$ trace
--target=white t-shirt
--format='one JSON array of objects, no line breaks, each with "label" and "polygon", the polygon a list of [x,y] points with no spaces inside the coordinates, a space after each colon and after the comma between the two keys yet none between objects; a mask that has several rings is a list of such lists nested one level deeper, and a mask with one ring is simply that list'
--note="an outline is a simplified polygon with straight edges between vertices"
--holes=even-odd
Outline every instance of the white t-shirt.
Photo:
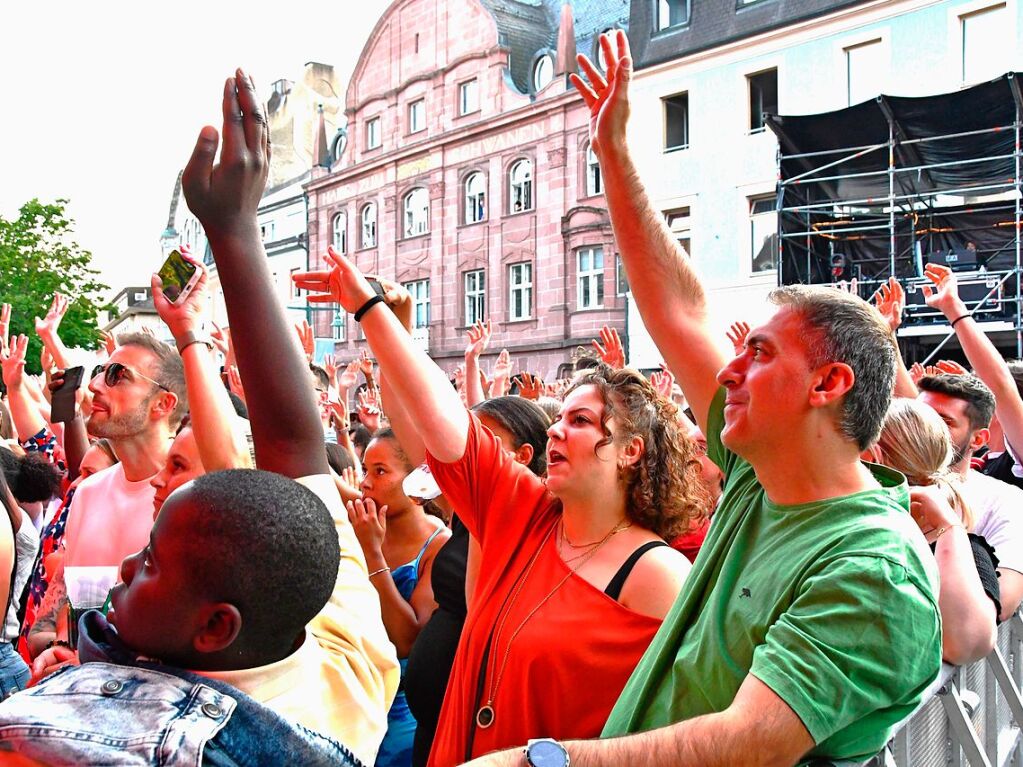
[{"label": "white t-shirt", "polygon": [[297,479],[323,501],[334,519],[341,555],[335,588],[329,601],[307,627],[304,643],[295,652],[280,661],[261,667],[228,671],[200,671],[195,673],[227,682],[288,719],[329,736],[349,747],[366,765],[373,764],[386,729],[387,713],[399,684],[400,671],[396,653],[383,625],[379,597],[368,577],[364,556],[332,478],[328,475],[315,475]]},{"label": "white t-shirt", "polygon": [[963,495],[974,516],[974,533],[983,536],[994,549],[999,561],[999,567],[1023,573],[1023,490],[1000,480],[970,469],[962,485]]},{"label": "white t-shirt", "polygon": [[148,544],[153,522],[155,488],[150,485],[149,478],[133,482],[126,480],[122,463],[118,463],[87,478],[78,486],[69,510],[65,539],[65,566],[119,566],[125,557],[135,554]]},{"label": "white t-shirt", "polygon": [[20,628],[17,614],[20,604],[20,597],[35,565],[35,559],[39,549],[39,534],[28,514],[22,514],[22,521],[14,540],[17,558],[14,587],[11,600],[6,617],[3,633],[3,641],[9,641],[18,637]]}]

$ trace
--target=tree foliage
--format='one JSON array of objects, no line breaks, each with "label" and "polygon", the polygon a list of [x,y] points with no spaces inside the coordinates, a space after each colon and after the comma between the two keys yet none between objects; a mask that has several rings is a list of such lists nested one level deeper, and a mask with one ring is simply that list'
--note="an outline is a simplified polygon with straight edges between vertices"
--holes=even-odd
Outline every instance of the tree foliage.
[{"label": "tree foliage", "polygon": [[109,288],[97,280],[98,271],[91,267],[92,254],[78,245],[72,237],[74,222],[66,214],[67,200],[60,199],[50,205],[34,199],[22,205],[17,218],[7,219],[0,215],[0,300],[12,306],[10,334],[24,333],[29,337],[28,366],[31,372],[39,372],[41,344],[34,331],[34,317],[45,317],[54,293],[59,292],[68,297],[70,304],[60,328],[60,337],[68,347],[96,348],[101,342],[97,321],[98,312],[109,308],[98,296]]}]

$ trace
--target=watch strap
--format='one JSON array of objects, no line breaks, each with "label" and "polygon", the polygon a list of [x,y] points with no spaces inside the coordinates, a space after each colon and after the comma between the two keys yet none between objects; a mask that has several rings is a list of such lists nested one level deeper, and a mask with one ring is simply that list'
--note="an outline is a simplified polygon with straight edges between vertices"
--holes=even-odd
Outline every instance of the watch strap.
[{"label": "watch strap", "polygon": [[181,337],[175,340],[179,355],[183,354],[186,348],[197,343],[202,344],[208,347],[211,352],[215,348],[211,339],[204,336],[197,336],[193,331],[189,331]]}]

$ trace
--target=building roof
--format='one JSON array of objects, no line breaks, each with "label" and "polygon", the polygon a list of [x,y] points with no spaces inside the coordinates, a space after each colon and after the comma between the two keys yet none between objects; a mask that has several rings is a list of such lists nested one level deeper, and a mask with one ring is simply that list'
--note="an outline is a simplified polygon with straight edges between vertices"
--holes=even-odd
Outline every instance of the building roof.
[{"label": "building roof", "polygon": [[[491,14],[498,25],[499,43],[510,49],[509,72],[512,81],[521,93],[532,93],[531,72],[533,63],[538,54],[544,51],[554,51],[556,47],[563,0],[479,0]],[[630,8],[628,0],[575,0],[569,3],[573,10],[576,48],[579,52],[592,55],[597,35],[605,30],[616,27],[627,28]]]}]

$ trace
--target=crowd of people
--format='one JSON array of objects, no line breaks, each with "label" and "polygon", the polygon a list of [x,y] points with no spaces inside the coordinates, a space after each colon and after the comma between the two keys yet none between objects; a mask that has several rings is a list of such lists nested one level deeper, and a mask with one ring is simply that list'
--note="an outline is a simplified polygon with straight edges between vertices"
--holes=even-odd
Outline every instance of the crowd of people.
[{"label": "crowd of people", "polygon": [[905,299],[895,278],[869,300],[829,286],[785,286],[770,294],[776,310],[763,326],[732,325],[730,362],[707,326],[708,303],[700,278],[645,194],[626,140],[631,62],[625,34],[603,35],[604,75],[583,55],[574,83],[591,111],[591,137],[618,246],[638,308],[666,364],[649,378],[630,368],[618,333],[606,327],[570,378],[552,382],[521,372],[506,350],[485,370],[490,322],[469,328],[464,361],[454,380],[412,342],[413,299],[399,283],[362,274],[353,261],[329,249],[325,269],[294,277],[312,301],[337,302],[360,323],[369,349],[356,361],[314,360],[311,328],[290,326],[272,285],[255,215],[270,166],[267,124],[252,82],[240,69],[224,83],[224,131],[203,128],[181,181],[186,201],[205,229],[222,283],[229,327],[209,322],[207,277],[202,263],[196,289],[172,302],[154,274],[153,300],[174,344],[137,332],[108,339],[67,420],[54,420],[49,401],[71,364],[58,330],[68,301],[60,294],[35,329],[44,347],[41,378],[25,373],[27,337],[8,337],[10,307],[0,316],[4,446],[0,451],[0,591],[8,594],[0,668],[0,751],[27,764],[328,764],[391,767],[791,764],[866,759],[883,748],[893,727],[916,710],[941,667],[982,659],[1023,597],[1023,466],[1013,448],[1023,444],[1023,364],[1006,363],[972,318],[947,267],[928,265],[927,302],[949,319],[969,365],[905,366],[895,339]]}]

